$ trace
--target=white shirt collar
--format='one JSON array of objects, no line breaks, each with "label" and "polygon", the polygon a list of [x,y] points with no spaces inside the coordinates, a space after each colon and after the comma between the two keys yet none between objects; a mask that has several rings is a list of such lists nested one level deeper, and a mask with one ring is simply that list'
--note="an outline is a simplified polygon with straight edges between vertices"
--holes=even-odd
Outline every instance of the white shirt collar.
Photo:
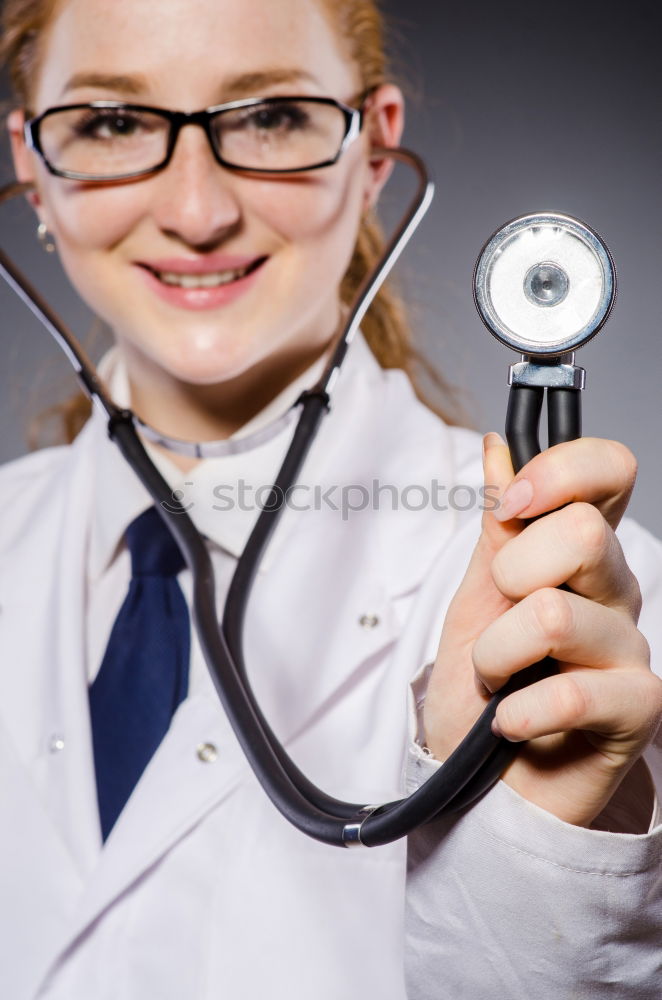
[{"label": "white shirt collar", "polygon": [[[189,473],[182,473],[169,458],[144,441],[151,459],[189,513],[199,531],[214,543],[237,559],[241,554],[259,513],[258,505],[266,499],[267,489],[274,481],[296,425],[291,422],[272,438],[239,453],[204,459]],[[103,414],[95,409],[86,432],[95,437],[96,487],[95,508],[90,546],[90,573],[93,580],[101,575],[117,553],[128,524],[154,502],[115,445],[108,440]],[[242,437],[266,425],[286,412],[304,390],[313,386],[323,369],[327,358],[321,357],[232,436]],[[333,406],[351,407],[352,384],[356,378],[381,374],[381,369],[362,335],[358,333],[350,346],[334,395]],[[98,369],[111,397],[120,406],[131,405],[128,374],[119,350],[114,346],[101,359]],[[271,562],[268,548],[261,562],[261,569],[266,570]]]}]

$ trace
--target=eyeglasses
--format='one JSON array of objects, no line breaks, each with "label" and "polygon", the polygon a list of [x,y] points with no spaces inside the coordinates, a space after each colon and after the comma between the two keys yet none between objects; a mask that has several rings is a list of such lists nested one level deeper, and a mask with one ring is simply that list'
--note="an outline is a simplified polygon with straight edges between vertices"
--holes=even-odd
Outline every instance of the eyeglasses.
[{"label": "eyeglasses", "polygon": [[27,145],[40,155],[48,170],[56,176],[77,180],[101,181],[137,178],[163,169],[170,163],[181,127],[192,124],[200,126],[205,132],[217,162],[226,168],[254,173],[295,173],[323,168],[335,164],[349,144],[361,133],[364,109],[355,109],[331,98],[279,96],[241,100],[190,113],[113,101],[98,101],[50,108],[25,123],[25,134]]}]

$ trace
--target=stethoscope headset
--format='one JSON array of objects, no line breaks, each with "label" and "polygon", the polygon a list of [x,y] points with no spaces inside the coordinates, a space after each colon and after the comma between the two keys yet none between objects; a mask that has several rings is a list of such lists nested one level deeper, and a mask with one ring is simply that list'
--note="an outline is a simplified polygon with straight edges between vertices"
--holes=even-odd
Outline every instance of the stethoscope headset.
[{"label": "stethoscope headset", "polygon": [[[376,266],[363,280],[322,376],[266,433],[270,436],[298,417],[293,436],[279,472],[235,569],[220,627],[215,612],[215,577],[207,546],[185,510],[148,456],[140,435],[187,456],[206,457],[226,453],[227,442],[195,444],[167,437],[142,422],[131,410],[115,406],[89,359],[68,328],[1,249],[0,273],[60,345],[74,369],[83,390],[107,418],[108,433],[147,490],[183,554],[193,578],[192,613],[200,644],[219,698],[247,760],[270,799],[288,821],[306,835],[330,845],[375,847],[399,839],[423,824],[471,805],[498,780],[520,746],[495,735],[490,727],[499,704],[507,695],[556,671],[554,661],[548,658],[518,673],[491,698],[484,711],[455,751],[419,789],[408,797],[379,805],[344,802],[322,792],[301,772],[274,735],[253,694],[244,661],[242,637],[247,603],[262,554],[277,524],[283,505],[277,502],[295,482],[322,419],[330,407],[331,395],[349,346],[373,300],[429,208],[435,190],[421,157],[403,148],[375,149],[375,157],[388,157],[412,167],[418,178],[417,192]],[[574,350],[596,334],[611,312],[616,289],[613,261],[601,239],[583,223],[562,214],[538,213],[513,220],[494,234],[481,251],[474,273],[474,297],[482,319],[500,341],[523,356],[511,369],[506,433],[515,472],[541,451],[538,430],[544,395],[547,388],[549,446],[581,436],[580,390],[584,387],[584,370],[574,365]],[[12,183],[0,190],[0,202],[30,191],[31,184]],[[234,443],[249,448],[255,439],[250,435]]]}]

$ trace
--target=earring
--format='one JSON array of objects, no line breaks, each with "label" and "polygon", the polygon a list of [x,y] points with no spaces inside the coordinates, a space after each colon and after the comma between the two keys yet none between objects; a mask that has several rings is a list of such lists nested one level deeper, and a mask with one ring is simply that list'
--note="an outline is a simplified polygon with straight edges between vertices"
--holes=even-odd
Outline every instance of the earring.
[{"label": "earring", "polygon": [[37,228],[37,236],[43,248],[46,252],[51,253],[55,251],[56,247],[45,223],[40,221]]}]

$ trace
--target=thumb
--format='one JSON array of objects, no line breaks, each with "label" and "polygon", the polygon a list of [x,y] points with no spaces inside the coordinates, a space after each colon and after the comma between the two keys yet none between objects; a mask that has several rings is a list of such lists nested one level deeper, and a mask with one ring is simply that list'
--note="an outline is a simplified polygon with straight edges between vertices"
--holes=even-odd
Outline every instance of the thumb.
[{"label": "thumb", "polygon": [[482,531],[488,540],[495,553],[511,538],[523,528],[523,522],[511,521],[502,522],[496,519],[494,512],[499,506],[505,492],[515,476],[508,446],[498,433],[490,432],[483,438],[483,457],[484,493],[494,502],[489,509],[484,509],[482,521]]},{"label": "thumb", "polygon": [[458,635],[463,635],[466,640],[473,640],[494,620],[511,605],[497,589],[492,579],[491,566],[494,557],[506,542],[523,530],[523,525],[515,521],[499,522],[493,514],[514,475],[508,447],[498,433],[492,432],[485,436],[483,444],[484,495],[493,501],[482,513],[482,530],[462,582],[448,610],[446,625]]},{"label": "thumb", "polygon": [[492,563],[495,555],[504,544],[523,528],[515,521],[499,523],[493,514],[513,476],[508,448],[498,434],[490,433],[483,441],[484,497],[497,502],[483,512],[482,529],[463,579],[449,606],[443,625],[437,656],[424,704],[424,722],[427,744],[440,761],[446,759],[467,732],[485,706],[486,697],[475,682],[472,655],[473,646],[479,635],[512,605],[497,588],[492,577]]}]

